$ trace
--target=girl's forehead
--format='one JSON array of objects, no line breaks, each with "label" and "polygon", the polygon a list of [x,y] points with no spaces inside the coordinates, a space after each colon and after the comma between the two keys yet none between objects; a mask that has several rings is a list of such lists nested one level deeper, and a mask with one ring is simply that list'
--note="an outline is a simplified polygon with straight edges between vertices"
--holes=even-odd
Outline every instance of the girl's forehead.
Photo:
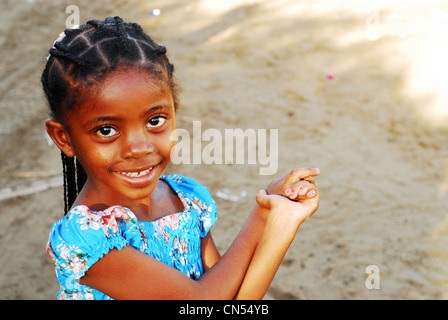
[{"label": "girl's forehead", "polygon": [[160,75],[156,75],[145,70],[133,69],[126,69],[122,70],[118,70],[110,73],[103,81],[98,84],[97,93],[111,96],[120,91],[127,91],[136,92],[142,89],[154,92],[158,92],[161,94],[170,94],[171,92],[170,88],[166,80]]},{"label": "girl's forehead", "polygon": [[148,72],[135,70],[114,72],[87,92],[83,100],[84,102],[78,105],[77,111],[85,111],[100,112],[108,110],[135,110],[139,108],[147,108],[156,105],[169,105],[174,109],[174,105],[172,93],[170,88],[166,81],[152,75],[148,74]]}]

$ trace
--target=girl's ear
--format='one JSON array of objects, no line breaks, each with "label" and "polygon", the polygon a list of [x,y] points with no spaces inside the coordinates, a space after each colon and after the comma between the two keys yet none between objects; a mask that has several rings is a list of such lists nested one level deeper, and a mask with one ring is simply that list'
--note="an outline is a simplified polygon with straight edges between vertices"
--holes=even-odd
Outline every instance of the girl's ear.
[{"label": "girl's ear", "polygon": [[69,136],[66,129],[61,123],[51,119],[46,121],[46,129],[48,134],[57,146],[67,157],[71,157],[75,156]]}]

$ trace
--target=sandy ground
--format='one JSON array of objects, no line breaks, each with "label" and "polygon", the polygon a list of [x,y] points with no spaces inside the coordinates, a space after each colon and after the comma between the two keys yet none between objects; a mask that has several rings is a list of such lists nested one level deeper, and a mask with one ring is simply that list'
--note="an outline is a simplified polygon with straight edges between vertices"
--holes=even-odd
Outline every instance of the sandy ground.
[{"label": "sandy ground", "polygon": [[[295,167],[318,166],[322,172],[318,180],[322,200],[318,212],[302,226],[271,286],[265,299],[448,299],[448,154],[447,95],[443,87],[448,69],[445,60],[447,54],[448,6],[441,1],[342,1],[225,1],[137,0],[105,1],[2,0],[0,6],[0,188],[15,187],[60,174],[59,151],[47,145],[44,127],[47,111],[40,84],[40,76],[50,44],[65,27],[67,5],[79,6],[81,23],[93,18],[118,15],[141,24],[156,39],[167,46],[182,88],[181,99],[182,109],[178,111],[177,126],[191,131],[193,120],[200,120],[202,129],[278,129],[278,176]],[[55,299],[58,288],[52,265],[44,250],[51,224],[62,216],[62,190],[58,188],[0,201],[0,299]],[[222,252],[229,246],[253,205],[256,191],[267,185],[274,176],[261,176],[258,171],[263,166],[259,161],[255,164],[227,165],[172,165],[167,170],[193,177],[212,191],[219,209],[219,220],[213,230],[215,241]],[[366,268],[374,264],[380,272],[380,289],[368,289]],[[147,15],[152,9],[161,9],[161,15]],[[236,202],[226,199],[223,195],[237,196]]]}]

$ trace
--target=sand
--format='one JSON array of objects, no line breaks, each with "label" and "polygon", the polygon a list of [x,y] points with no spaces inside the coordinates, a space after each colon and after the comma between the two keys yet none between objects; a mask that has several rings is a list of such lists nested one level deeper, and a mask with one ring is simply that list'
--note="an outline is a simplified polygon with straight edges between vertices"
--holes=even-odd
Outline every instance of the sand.
[{"label": "sand", "polygon": [[[227,249],[254,204],[255,193],[274,178],[296,167],[319,167],[322,173],[318,180],[322,203],[316,214],[301,226],[265,298],[272,299],[448,299],[448,209],[448,96],[445,91],[448,19],[448,6],[440,1],[373,1],[361,4],[357,1],[182,1],[178,0],[138,1],[97,1],[5,0],[0,3],[0,111],[0,188],[16,187],[59,175],[61,169],[58,149],[47,144],[43,122],[48,116],[40,82],[40,76],[50,44],[65,27],[68,5],[79,6],[81,23],[90,19],[118,15],[141,24],[156,39],[167,47],[181,87],[181,107],[177,116],[177,126],[192,131],[193,121],[201,121],[201,129],[278,129],[278,169],[276,175],[259,175],[259,169],[263,167],[258,158],[256,164],[182,164],[169,166],[167,172],[190,176],[209,188],[218,205],[219,219],[212,232],[221,253]],[[44,249],[51,224],[62,216],[62,189],[56,188],[3,200],[0,204],[0,299],[55,299],[58,288],[53,267]],[[379,289],[368,289],[366,267],[375,265]],[[161,9],[160,15],[149,14],[153,9]]]}]

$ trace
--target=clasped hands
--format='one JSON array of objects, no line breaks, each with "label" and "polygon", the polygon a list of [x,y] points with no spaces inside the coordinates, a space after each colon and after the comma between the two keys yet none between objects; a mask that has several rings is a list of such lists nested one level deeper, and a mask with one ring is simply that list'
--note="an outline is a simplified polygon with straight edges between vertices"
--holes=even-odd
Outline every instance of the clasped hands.
[{"label": "clasped hands", "polygon": [[287,213],[292,215],[298,226],[312,215],[317,209],[319,205],[319,194],[317,188],[317,184],[314,177],[318,176],[321,172],[316,168],[297,168],[284,176],[274,180],[270,183],[266,190],[260,190],[257,195],[256,200],[258,204],[262,207],[270,210],[270,215],[277,213]]}]

